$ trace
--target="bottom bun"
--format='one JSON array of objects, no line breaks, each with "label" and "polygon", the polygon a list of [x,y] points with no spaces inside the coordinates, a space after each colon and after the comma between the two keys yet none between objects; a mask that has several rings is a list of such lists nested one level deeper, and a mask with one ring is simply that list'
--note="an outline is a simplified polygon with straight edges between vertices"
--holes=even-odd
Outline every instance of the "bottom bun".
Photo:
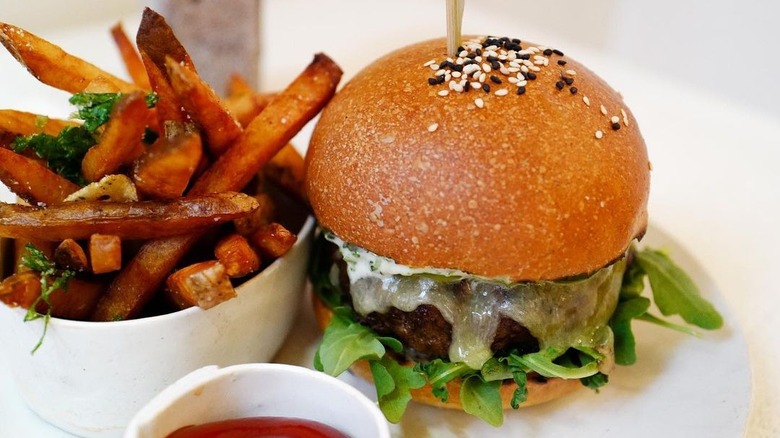
[{"label": "bottom bun", "polygon": [[[527,398],[519,407],[528,407],[557,399],[584,387],[578,379],[569,379],[551,378],[540,381],[529,376],[526,386],[527,392]],[[456,379],[446,384],[449,396],[445,403],[433,395],[431,386],[427,385],[421,388],[411,390],[412,399],[417,402],[442,408],[461,410],[460,395],[461,379]],[[313,297],[313,304],[315,317],[321,330],[325,329],[333,315],[332,311],[323,303],[315,293]],[[511,400],[517,387],[513,380],[505,380],[500,388],[503,409],[512,409]],[[368,381],[374,381],[367,361],[357,361],[349,370],[356,375]]]}]

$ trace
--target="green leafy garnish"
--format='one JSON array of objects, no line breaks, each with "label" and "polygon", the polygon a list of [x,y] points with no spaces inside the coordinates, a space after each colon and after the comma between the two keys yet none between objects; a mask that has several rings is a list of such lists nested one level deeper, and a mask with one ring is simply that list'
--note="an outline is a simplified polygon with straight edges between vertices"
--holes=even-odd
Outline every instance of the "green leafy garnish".
[{"label": "green leafy garnish", "polygon": [[608,383],[608,375],[607,375],[600,372],[590,376],[580,379],[583,385],[593,390],[597,391]]},{"label": "green leafy garnish", "polygon": [[723,323],[722,317],[712,305],[702,297],[697,287],[690,277],[665,254],[658,250],[646,249],[636,254],[636,261],[647,275],[652,289],[655,303],[664,316],[679,315],[687,322],[704,329],[716,329],[721,327]]},{"label": "green leafy garnish", "polygon": [[411,368],[403,366],[388,356],[384,356],[381,360],[369,360],[372,376],[376,387],[379,406],[389,422],[398,423],[401,419],[411,398],[410,390],[423,387],[426,382],[422,375]]},{"label": "green leafy garnish", "polygon": [[440,359],[436,359],[425,363],[419,363],[415,366],[415,370],[424,374],[427,378],[428,383],[431,385],[434,395],[443,402],[448,401],[449,395],[446,385],[451,381],[475,371],[463,363],[454,363]]},{"label": "green leafy garnish", "polygon": [[609,324],[614,332],[614,344],[615,362],[620,365],[631,365],[636,362],[635,339],[631,326],[632,320],[641,316],[647,311],[650,305],[650,300],[643,297],[631,297],[619,302],[616,309],[611,318]]},{"label": "green leafy garnish", "polygon": [[554,362],[565,353],[551,347],[541,351],[520,356],[515,354],[511,354],[508,359],[510,364],[519,364],[537,373],[542,376],[550,378],[556,377],[566,379],[579,379],[591,376],[598,372],[598,362],[594,360],[583,365],[579,366],[570,362],[564,365]]},{"label": "green leafy garnish", "polygon": [[[24,246],[25,252],[21,259],[21,264],[26,267],[40,274],[41,289],[41,293],[28,309],[24,319],[25,322],[31,321],[42,318],[44,319],[44,330],[38,342],[30,353],[35,353],[40,347],[46,334],[51,315],[52,306],[50,300],[51,293],[56,290],[61,289],[66,292],[69,280],[75,276],[75,272],[70,270],[58,270],[53,262],[39,249],[31,243]],[[37,311],[37,307],[41,302],[45,303],[47,308],[46,313],[42,314]]]},{"label": "green leafy garnish", "polygon": [[355,362],[362,359],[369,359],[380,360],[385,354],[385,347],[374,332],[368,328],[354,321],[349,315],[351,310],[343,307],[334,310],[334,314],[329,325],[324,332],[322,342],[316,353],[315,360],[315,367],[319,370],[331,375],[336,376],[347,370]]},{"label": "green leafy garnish", "polygon": [[99,127],[108,122],[112,111],[117,101],[122,97],[122,93],[74,93],[68,101],[78,108],[73,117],[84,121],[83,126],[88,132],[95,132]]},{"label": "green leafy garnish", "polygon": [[464,411],[481,419],[495,427],[501,426],[503,422],[503,410],[500,392],[501,381],[486,381],[480,376],[475,374],[468,377],[462,382],[460,393],[460,400]]}]

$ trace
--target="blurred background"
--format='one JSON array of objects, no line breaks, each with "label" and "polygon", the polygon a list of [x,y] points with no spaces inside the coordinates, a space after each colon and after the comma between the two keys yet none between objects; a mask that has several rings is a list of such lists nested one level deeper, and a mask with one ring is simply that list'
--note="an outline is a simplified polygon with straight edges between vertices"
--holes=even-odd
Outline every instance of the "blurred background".
[{"label": "blurred background", "polygon": [[[780,64],[774,45],[780,41],[780,28],[775,22],[780,16],[780,3],[772,0],[659,0],[648,2],[609,0],[560,0],[553,2],[498,0],[473,0],[465,2],[464,33],[504,33],[557,46],[564,50],[569,47],[616,58],[652,74],[677,81],[682,87],[722,98],[724,103],[770,114],[774,119],[780,119],[780,86],[775,80]],[[336,58],[351,75],[349,68],[366,64],[383,49],[409,42],[404,34],[407,29],[426,29],[431,37],[445,33],[444,0],[388,1],[364,0],[262,0],[260,6],[264,49],[274,58],[291,49],[308,54],[315,51],[342,54],[343,37],[355,38],[356,48],[373,33],[385,38],[378,44],[376,53],[344,53],[343,59]],[[60,28],[96,23],[119,17],[131,19],[139,14],[143,0],[113,0],[109,2],[96,0],[33,0],[27,1],[1,0],[0,5],[0,21],[17,24],[44,35],[57,33]],[[261,82],[267,86],[275,86],[286,72],[262,70]],[[484,18],[490,12],[498,12],[505,19],[496,27]],[[402,19],[387,20],[388,9],[403,9]],[[301,39],[296,36],[296,30],[306,30],[307,36],[316,30],[322,37]],[[347,18],[348,27],[343,20],[336,24],[335,18]],[[228,0],[222,2],[226,7],[233,2]]]}]

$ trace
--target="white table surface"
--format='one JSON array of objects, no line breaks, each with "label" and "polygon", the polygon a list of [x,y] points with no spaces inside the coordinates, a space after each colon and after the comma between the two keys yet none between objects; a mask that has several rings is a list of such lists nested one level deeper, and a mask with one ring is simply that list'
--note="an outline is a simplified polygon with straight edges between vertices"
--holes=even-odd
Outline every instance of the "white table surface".
[{"label": "white table surface", "polygon": [[[753,381],[753,400],[745,436],[780,436],[780,317],[780,289],[775,282],[776,263],[775,250],[780,247],[780,170],[780,121],[710,95],[700,94],[682,85],[635,68],[605,54],[577,46],[577,42],[544,40],[587,64],[623,94],[641,126],[653,165],[650,210],[651,220],[694,255],[718,286],[733,318],[726,323],[741,329],[748,343]],[[381,20],[366,6],[358,12],[374,15],[360,20],[345,19],[338,15],[324,17],[315,11],[309,19],[302,15],[300,1],[266,3],[263,14],[264,44],[262,87],[266,89],[280,88],[310,60],[310,54],[323,50],[343,66],[347,78],[387,49],[436,35],[444,31],[442,11],[438,4],[422,3],[414,15],[400,17],[395,8],[382,12]],[[65,117],[70,110],[64,93],[53,91],[35,81],[6,53],[0,53],[0,106]],[[38,34],[113,72],[123,72],[106,30],[116,19],[88,25],[37,30]],[[7,373],[0,373],[0,436],[22,431],[37,417],[23,405]],[[493,11],[472,11],[465,19],[465,31],[486,32],[543,41],[546,33],[527,25],[519,29],[516,22]],[[56,429],[40,426],[35,436],[69,436]],[[129,33],[134,32],[138,16],[123,17]],[[0,186],[0,198],[8,202],[13,197]],[[306,147],[303,143],[309,128],[298,139],[298,147]],[[767,86],[775,86],[773,78],[767,78]],[[6,366],[0,353],[0,371]]]}]

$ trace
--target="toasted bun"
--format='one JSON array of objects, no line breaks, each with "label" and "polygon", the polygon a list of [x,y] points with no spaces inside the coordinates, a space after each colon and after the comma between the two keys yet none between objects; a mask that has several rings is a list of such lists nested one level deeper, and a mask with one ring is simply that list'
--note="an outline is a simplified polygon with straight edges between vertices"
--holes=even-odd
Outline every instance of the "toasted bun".
[{"label": "toasted bun", "polygon": [[[447,84],[428,85],[435,71],[423,64],[430,60],[441,62],[446,58],[445,40],[440,39],[407,46],[372,63],[346,84],[323,112],[313,134],[306,159],[308,196],[319,222],[345,240],[409,266],[459,269],[476,275],[534,281],[559,278],[593,272],[623,254],[633,239],[643,234],[647,224],[646,208],[649,188],[649,164],[645,146],[635,121],[620,95],[587,68],[567,56],[549,55],[549,65],[541,67],[536,80],[529,80],[523,95],[498,71],[485,74],[491,90],[450,91],[446,97],[437,93],[448,89]],[[575,93],[562,80],[561,73],[574,80]],[[611,118],[617,116],[619,129],[613,131]],[[502,80],[501,85],[490,81],[491,74]],[[494,94],[501,89],[509,90],[504,96]]]},{"label": "toasted bun", "polygon": [[[564,396],[578,389],[584,387],[579,380],[569,380],[555,378],[540,382],[529,378],[526,387],[528,392],[526,401],[522,403],[519,407],[527,407],[547,402]],[[458,378],[447,384],[449,396],[447,401],[443,402],[433,395],[430,385],[411,391],[412,399],[416,402],[444,408],[462,410],[459,398],[461,382]],[[332,316],[331,310],[319,299],[317,295],[313,294],[314,313],[320,329],[325,330]],[[500,388],[500,392],[504,409],[511,409],[511,400],[517,385],[512,381],[505,381]],[[372,381],[372,375],[367,361],[358,361],[350,369],[353,373],[366,380]]]}]

